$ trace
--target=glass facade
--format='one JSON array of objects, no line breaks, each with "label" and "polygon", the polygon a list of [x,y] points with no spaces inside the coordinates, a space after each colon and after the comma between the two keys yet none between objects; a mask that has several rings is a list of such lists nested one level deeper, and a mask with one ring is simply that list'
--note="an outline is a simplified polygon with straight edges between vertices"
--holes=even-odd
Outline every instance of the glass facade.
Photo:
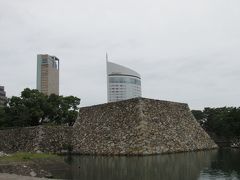
[{"label": "glass facade", "polygon": [[52,68],[58,69],[58,62],[59,64],[58,59],[54,59],[56,58],[54,57],[49,56],[49,59],[42,59],[42,64],[51,64]]},{"label": "glass facade", "polygon": [[122,76],[124,77],[109,77],[109,82],[112,83],[125,83],[139,85],[141,86],[141,82],[140,79],[132,77],[126,77]]},{"label": "glass facade", "polygon": [[139,74],[134,71],[130,69],[114,63],[108,62],[107,61],[108,68],[107,66],[108,76],[108,102],[114,102],[133,98],[140,97],[141,97],[141,79]]}]

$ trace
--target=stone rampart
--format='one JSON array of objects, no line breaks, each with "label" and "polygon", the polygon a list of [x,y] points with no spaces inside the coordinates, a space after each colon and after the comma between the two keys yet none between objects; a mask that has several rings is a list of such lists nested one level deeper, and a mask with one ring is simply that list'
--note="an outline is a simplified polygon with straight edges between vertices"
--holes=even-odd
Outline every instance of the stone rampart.
[{"label": "stone rampart", "polygon": [[0,132],[0,151],[7,153],[22,151],[27,152],[45,152],[60,153],[70,148],[72,149],[74,153],[83,154],[121,155],[145,155],[167,153],[191,151],[218,148],[214,142],[195,120],[187,104],[141,98],[137,98],[124,101],[81,108],[79,117],[73,127],[61,126],[43,126],[2,130]]},{"label": "stone rampart", "polygon": [[3,130],[0,131],[0,151],[2,151],[6,153],[23,152],[39,152],[56,153],[60,153],[64,150],[68,150],[66,149],[71,146],[72,139],[71,138],[72,131],[72,127],[62,126],[36,126],[38,127],[33,127],[19,128]]},{"label": "stone rampart", "polygon": [[118,155],[145,155],[167,153],[190,151],[209,149],[217,148],[217,146],[214,142],[196,121],[187,104],[141,98],[137,98],[124,101],[82,108],[80,110],[79,118],[74,125],[73,140],[74,152],[82,154],[95,154]]}]

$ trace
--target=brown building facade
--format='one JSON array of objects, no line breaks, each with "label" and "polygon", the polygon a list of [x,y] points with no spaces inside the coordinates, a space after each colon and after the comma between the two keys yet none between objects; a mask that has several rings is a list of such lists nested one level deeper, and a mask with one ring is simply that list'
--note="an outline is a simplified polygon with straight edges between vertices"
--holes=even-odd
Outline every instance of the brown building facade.
[{"label": "brown building facade", "polygon": [[57,57],[48,55],[49,54],[39,54],[41,55],[37,55],[37,89],[41,92],[47,95],[49,95],[54,94],[59,95],[59,60]]}]

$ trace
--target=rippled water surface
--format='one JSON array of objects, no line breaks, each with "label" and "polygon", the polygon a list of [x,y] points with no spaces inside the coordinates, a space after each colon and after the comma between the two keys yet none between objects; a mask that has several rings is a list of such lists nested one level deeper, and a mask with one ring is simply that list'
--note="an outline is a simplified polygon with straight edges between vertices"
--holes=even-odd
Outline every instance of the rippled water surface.
[{"label": "rippled water surface", "polygon": [[240,150],[228,149],[222,150],[204,151],[198,152],[184,153],[138,157],[118,157],[96,156],[73,156],[70,160],[66,161],[71,164],[71,172],[66,172],[64,178],[80,180],[216,180],[240,180]]}]

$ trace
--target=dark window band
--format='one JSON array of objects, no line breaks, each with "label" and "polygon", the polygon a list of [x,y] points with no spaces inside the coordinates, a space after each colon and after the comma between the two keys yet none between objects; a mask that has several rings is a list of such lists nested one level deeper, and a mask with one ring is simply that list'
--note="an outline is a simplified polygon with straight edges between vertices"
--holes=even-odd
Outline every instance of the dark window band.
[{"label": "dark window band", "polygon": [[142,79],[140,77],[132,75],[122,74],[110,74],[107,76],[123,76],[134,77],[140,79]]}]

